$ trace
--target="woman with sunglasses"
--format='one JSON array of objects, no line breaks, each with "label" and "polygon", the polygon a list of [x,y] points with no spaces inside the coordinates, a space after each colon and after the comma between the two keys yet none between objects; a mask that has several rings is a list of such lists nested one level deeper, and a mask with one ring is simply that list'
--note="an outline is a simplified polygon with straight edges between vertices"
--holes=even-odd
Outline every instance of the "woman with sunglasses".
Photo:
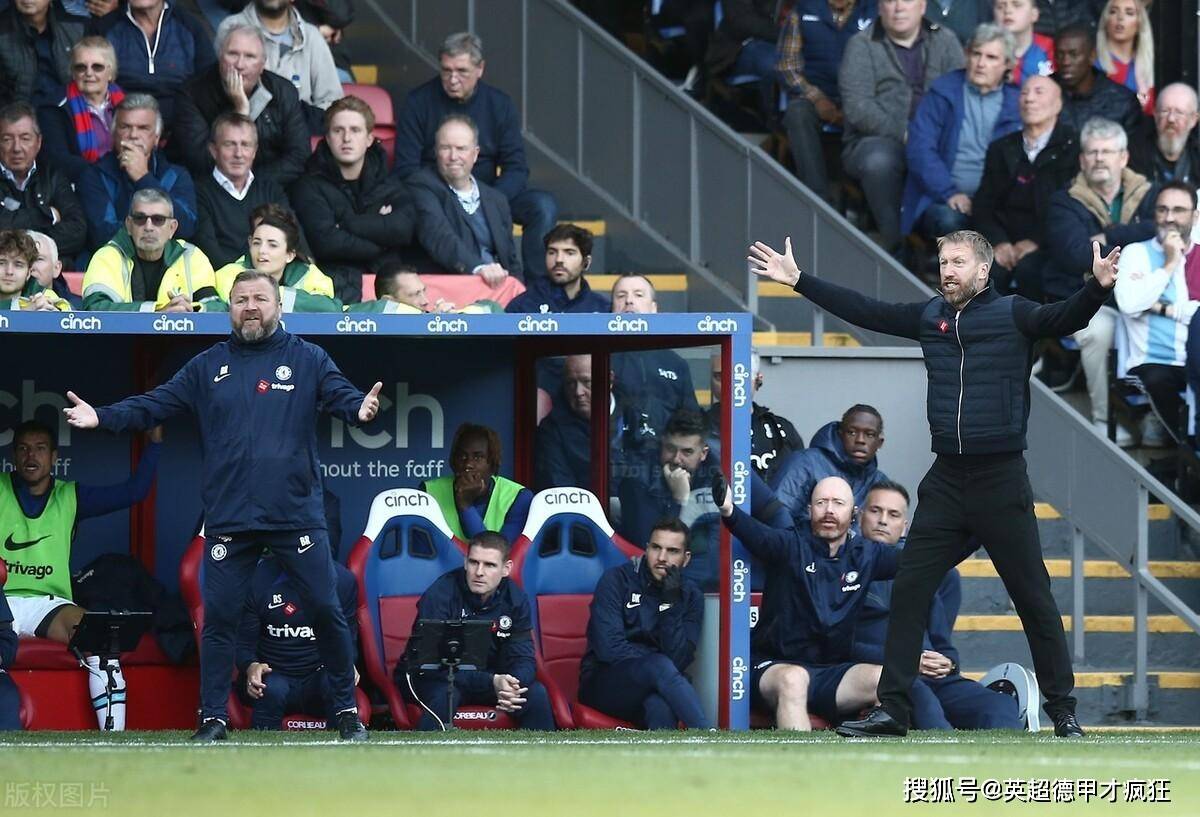
[{"label": "woman with sunglasses", "polygon": [[39,120],[43,133],[43,154],[63,170],[74,183],[87,165],[93,163],[111,150],[113,123],[116,109],[126,94],[115,82],[117,71],[117,58],[112,45],[102,36],[87,36],[78,41],[70,50],[70,79],[64,99],[55,107],[44,107],[39,110]]}]

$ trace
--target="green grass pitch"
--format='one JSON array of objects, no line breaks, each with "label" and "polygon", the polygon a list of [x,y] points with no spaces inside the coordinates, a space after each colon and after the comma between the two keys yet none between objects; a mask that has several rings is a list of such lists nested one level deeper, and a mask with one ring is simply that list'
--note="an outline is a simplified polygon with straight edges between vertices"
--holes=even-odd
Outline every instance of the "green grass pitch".
[{"label": "green grass pitch", "polygon": [[[101,812],[127,817],[201,815],[472,815],[538,816],[715,815],[722,817],[780,817],[791,814],[886,817],[911,813],[1200,815],[1200,732],[1093,731],[1083,741],[1063,742],[1045,733],[924,733],[899,741],[846,742],[829,733],[679,733],[673,734],[573,732],[550,735],[457,732],[446,736],[374,731],[367,745],[341,745],[328,733],[236,733],[223,745],[191,746],[185,733],[23,733],[0,737],[0,815]],[[1097,781],[1097,795],[1086,801],[1037,803],[1034,799],[1067,779],[1074,794],[1081,781]],[[906,781],[948,778],[953,784],[954,803],[927,802],[936,789],[909,782],[909,797],[927,801],[905,803]],[[1147,802],[1152,784],[1156,779],[1169,781],[1169,802]],[[981,791],[973,804],[961,797],[960,778],[975,778]],[[1115,804],[1105,799],[1113,779]]]}]

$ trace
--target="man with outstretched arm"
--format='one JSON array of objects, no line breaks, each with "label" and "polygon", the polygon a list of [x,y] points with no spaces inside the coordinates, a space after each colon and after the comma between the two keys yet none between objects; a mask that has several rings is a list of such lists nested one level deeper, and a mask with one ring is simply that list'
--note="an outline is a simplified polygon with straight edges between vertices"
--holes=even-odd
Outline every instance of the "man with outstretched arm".
[{"label": "man with outstretched arm", "polygon": [[782,255],[760,241],[750,248],[749,265],[758,275],[785,284],[830,313],[866,329],[920,341],[928,376],[927,411],[936,461],[920,484],[918,506],[896,578],[878,697],[880,704],[863,719],[842,723],[838,734],[855,737],[902,736],[908,731],[911,713],[910,689],[917,674],[930,602],[945,573],[970,553],[967,543],[973,536],[984,544],[1014,603],[1026,633],[1047,712],[1059,737],[1083,736],[1075,715],[1072,662],[1042,556],[1024,457],[1029,409],[1029,382],[1033,345],[1039,338],[1064,336],[1084,327],[1108,297],[1116,281],[1119,247],[1102,259],[1099,244],[1094,243],[1092,270],[1083,287],[1067,300],[1042,306],[1016,295],[1000,296],[988,283],[994,250],[979,233],[964,229],[938,239],[941,295],[923,303],[888,304],[799,271],[788,238]]},{"label": "man with outstretched arm", "polygon": [[202,490],[207,548],[203,589],[205,613],[201,654],[201,724],[193,739],[207,742],[226,738],[227,699],[235,655],[235,637],[253,572],[264,546],[269,547],[295,585],[316,629],[317,643],[328,676],[339,733],[344,740],[365,740],[368,734],[358,718],[354,692],[354,654],[350,633],[336,593],[337,585],[325,521],[315,427],[319,409],[353,425],[372,421],[379,409],[380,381],[365,396],[344,377],[324,350],[285,331],[280,324],[281,303],[278,283],[268,273],[246,269],[235,278],[230,291],[231,337],[194,357],[165,384],[107,407],[95,408],[68,390],[71,407],[64,409],[69,423],[76,428],[103,428],[115,432],[152,427],[187,411],[197,417],[203,449]]}]

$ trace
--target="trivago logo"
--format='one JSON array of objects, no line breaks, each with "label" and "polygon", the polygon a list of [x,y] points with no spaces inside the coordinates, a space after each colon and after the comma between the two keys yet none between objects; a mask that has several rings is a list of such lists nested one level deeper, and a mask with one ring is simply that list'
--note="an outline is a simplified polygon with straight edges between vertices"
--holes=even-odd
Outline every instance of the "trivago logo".
[{"label": "trivago logo", "polygon": [[445,334],[454,334],[467,333],[469,328],[468,322],[464,319],[460,318],[452,319],[446,319],[438,316],[429,320],[427,324],[428,331],[432,333]]},{"label": "trivago logo", "polygon": [[164,315],[159,317],[153,322],[152,327],[156,332],[191,332],[195,330],[195,323],[189,318],[171,318]]},{"label": "trivago logo", "polygon": [[102,323],[99,317],[92,315],[82,317],[71,313],[60,319],[60,327],[65,330],[72,331],[99,331],[102,327]]},{"label": "trivago logo", "polygon": [[608,322],[607,327],[608,331],[612,333],[641,333],[649,331],[649,322],[643,318],[626,318],[619,316],[615,316]]},{"label": "trivago logo", "polygon": [[559,324],[555,319],[547,317],[543,318],[536,318],[530,315],[528,315],[517,324],[518,331],[532,333],[547,333],[559,331]]},{"label": "trivago logo", "polygon": [[747,382],[749,379],[749,372],[747,367],[742,362],[735,365],[733,376],[733,385],[734,405],[737,407],[742,407],[746,404],[747,396]]},{"label": "trivago logo", "polygon": [[343,333],[368,334],[377,332],[378,328],[376,322],[369,318],[356,320],[349,317],[344,317],[335,325],[336,332]]},{"label": "trivago logo", "polygon": [[745,697],[747,689],[746,678],[748,672],[748,668],[744,659],[740,655],[733,658],[731,665],[731,699],[735,701],[740,701]]},{"label": "trivago logo", "polygon": [[744,462],[739,461],[734,464],[733,473],[733,494],[735,504],[742,504],[747,501],[748,492],[747,489],[747,483],[749,476],[749,470]]},{"label": "trivago logo", "polygon": [[749,573],[749,567],[743,559],[735,559],[733,563],[732,580],[732,596],[734,603],[739,603],[745,600],[747,584]]},{"label": "trivago logo", "polygon": [[707,315],[697,323],[697,330],[701,332],[710,333],[731,333],[738,331],[738,324],[736,320],[731,318],[717,320]]}]

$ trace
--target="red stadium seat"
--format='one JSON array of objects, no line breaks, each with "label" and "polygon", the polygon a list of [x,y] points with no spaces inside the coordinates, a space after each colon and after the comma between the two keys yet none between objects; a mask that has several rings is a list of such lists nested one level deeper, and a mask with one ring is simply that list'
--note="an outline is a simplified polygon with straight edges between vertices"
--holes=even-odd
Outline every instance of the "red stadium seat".
[{"label": "red stadium seat", "polygon": [[[404,653],[416,616],[418,599],[434,580],[446,572],[463,566],[465,546],[453,536],[437,503],[427,494],[415,489],[394,489],[382,492],[373,500],[366,528],[352,549],[348,565],[359,581],[358,625],[367,675],[384,696],[397,728],[413,729],[422,714],[419,706],[407,702],[393,682],[394,665]],[[455,726],[467,729],[516,728],[513,718],[489,706],[461,706],[455,714]]]},{"label": "red stadium seat", "polygon": [[586,632],[589,616],[589,606],[596,583],[605,570],[642,554],[641,550],[616,535],[605,516],[598,499],[588,491],[572,488],[541,491],[532,501],[526,526],[514,549],[514,574],[532,600],[535,618],[535,639],[539,661],[539,678],[546,687],[559,728],[611,728],[634,725],[605,715],[578,702],[579,665],[586,650]]},{"label": "red stadium seat", "polygon": [[[201,636],[204,620],[204,612],[202,590],[205,539],[202,532],[194,538],[181,559],[179,577],[181,593],[193,623],[198,653],[201,646]],[[325,716],[303,713],[285,715],[283,722],[285,730],[325,729],[327,725]],[[230,726],[236,729],[249,729],[251,722],[251,712],[232,691],[227,702]],[[371,717],[371,708],[369,699],[361,688],[356,688],[356,702],[360,720],[368,724]],[[145,644],[139,643],[139,651]]]},{"label": "red stadium seat", "polygon": [[390,167],[394,159],[396,132],[396,122],[391,94],[381,86],[343,83],[343,91],[348,96],[355,96],[366,102],[374,112],[376,121],[373,133],[380,142],[387,156],[388,167]]},{"label": "red stadium seat", "polygon": [[68,287],[72,293],[78,296],[82,296],[82,283],[85,273],[80,271],[64,271],[62,274],[68,285]]},{"label": "red stadium seat", "polygon": [[19,700],[19,719],[23,730],[30,730],[34,723],[36,712],[33,698],[22,688],[18,686]]}]

